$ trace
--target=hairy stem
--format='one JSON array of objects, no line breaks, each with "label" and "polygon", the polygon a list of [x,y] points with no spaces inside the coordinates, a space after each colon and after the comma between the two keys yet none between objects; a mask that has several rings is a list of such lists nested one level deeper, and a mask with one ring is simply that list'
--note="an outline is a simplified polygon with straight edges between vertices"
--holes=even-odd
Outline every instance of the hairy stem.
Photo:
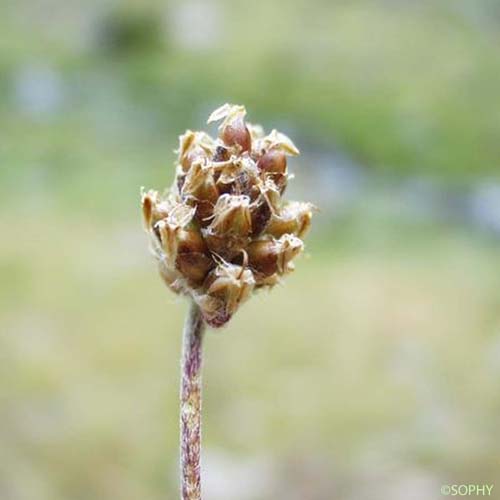
[{"label": "hairy stem", "polygon": [[192,302],[185,323],[183,335],[183,347],[181,365],[180,411],[180,454],[181,476],[181,500],[201,500],[200,463],[201,441],[201,388],[202,342],[205,325],[198,306]]}]

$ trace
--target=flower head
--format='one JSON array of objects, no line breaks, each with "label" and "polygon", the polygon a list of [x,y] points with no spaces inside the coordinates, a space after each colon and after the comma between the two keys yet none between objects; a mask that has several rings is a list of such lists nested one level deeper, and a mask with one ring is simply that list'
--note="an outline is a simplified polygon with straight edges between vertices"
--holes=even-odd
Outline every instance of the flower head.
[{"label": "flower head", "polygon": [[167,285],[176,293],[188,295],[198,304],[206,322],[213,327],[224,326],[255,289],[273,286],[294,269],[293,259],[303,251],[303,237],[309,228],[314,208],[312,204],[304,202],[284,202],[282,197],[289,179],[287,156],[296,156],[300,152],[288,137],[274,130],[267,136],[259,125],[245,123],[246,109],[242,106],[225,104],[211,114],[207,123],[220,122],[218,138],[214,139],[204,132],[187,131],[180,137],[175,180],[167,196],[161,196],[155,191],[142,192],[142,203],[144,224],[150,238],[151,249],[159,264],[160,273]]}]

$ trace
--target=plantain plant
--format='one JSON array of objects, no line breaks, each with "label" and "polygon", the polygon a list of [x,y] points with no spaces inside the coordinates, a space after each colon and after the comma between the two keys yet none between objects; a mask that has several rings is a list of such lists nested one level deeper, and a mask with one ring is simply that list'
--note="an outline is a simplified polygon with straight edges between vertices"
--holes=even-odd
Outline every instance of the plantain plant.
[{"label": "plantain plant", "polygon": [[174,292],[189,298],[190,306],[183,333],[183,349],[181,365],[180,426],[181,496],[183,500],[199,500],[201,496],[200,463],[201,441],[201,383],[202,343],[205,327],[219,328],[227,324],[243,302],[257,289],[273,287],[294,269],[293,259],[303,251],[303,237],[309,228],[314,208],[309,202],[284,202],[283,195],[289,179],[286,156],[297,156],[299,151],[288,137],[274,130],[266,135],[261,126],[245,123],[246,109],[242,106],[225,104],[211,114],[207,122],[221,122],[215,139],[204,132],[187,131],[180,137],[175,180],[164,196],[153,190],[142,192],[142,206],[145,228],[149,236],[151,250],[158,263],[160,274],[168,287]]}]

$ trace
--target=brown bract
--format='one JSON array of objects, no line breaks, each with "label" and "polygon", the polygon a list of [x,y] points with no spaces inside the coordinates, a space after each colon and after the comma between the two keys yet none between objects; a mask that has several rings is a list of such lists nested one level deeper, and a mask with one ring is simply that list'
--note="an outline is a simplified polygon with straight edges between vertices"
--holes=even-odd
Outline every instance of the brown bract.
[{"label": "brown bract", "polygon": [[293,259],[303,251],[302,239],[309,228],[314,208],[312,204],[305,202],[287,202],[282,199],[289,177],[286,157],[299,155],[298,150],[289,138],[275,130],[266,136],[261,126],[245,123],[246,109],[242,106],[225,104],[211,114],[208,122],[220,121],[218,138],[214,139],[204,132],[188,131],[180,137],[175,180],[168,194],[164,196],[153,190],[141,193],[145,229],[149,234],[152,252],[158,261],[161,275],[168,286],[176,293],[189,295],[200,307],[204,320],[212,327],[224,326],[255,289],[273,286],[294,269]]}]

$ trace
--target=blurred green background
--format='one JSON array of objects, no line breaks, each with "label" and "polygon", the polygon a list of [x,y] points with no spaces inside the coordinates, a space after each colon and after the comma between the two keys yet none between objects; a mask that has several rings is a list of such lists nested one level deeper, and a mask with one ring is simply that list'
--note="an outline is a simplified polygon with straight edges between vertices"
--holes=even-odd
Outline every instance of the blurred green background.
[{"label": "blurred green background", "polygon": [[[178,383],[181,327],[187,304],[168,293],[157,275],[141,229],[139,186],[162,188],[171,182],[177,136],[187,128],[202,129],[210,110],[227,101],[246,104],[250,120],[289,133],[304,154],[289,165],[296,175],[289,196],[313,201],[320,207],[305,255],[283,287],[255,296],[223,331],[210,332],[206,338],[203,467],[205,500],[360,500],[439,499],[441,484],[494,484],[500,476],[500,2],[493,0],[396,1],[206,0],[124,2],[40,0],[3,0],[0,6],[0,373],[0,496],[1,500],[177,499]],[[498,482],[490,498],[500,498]]]}]

